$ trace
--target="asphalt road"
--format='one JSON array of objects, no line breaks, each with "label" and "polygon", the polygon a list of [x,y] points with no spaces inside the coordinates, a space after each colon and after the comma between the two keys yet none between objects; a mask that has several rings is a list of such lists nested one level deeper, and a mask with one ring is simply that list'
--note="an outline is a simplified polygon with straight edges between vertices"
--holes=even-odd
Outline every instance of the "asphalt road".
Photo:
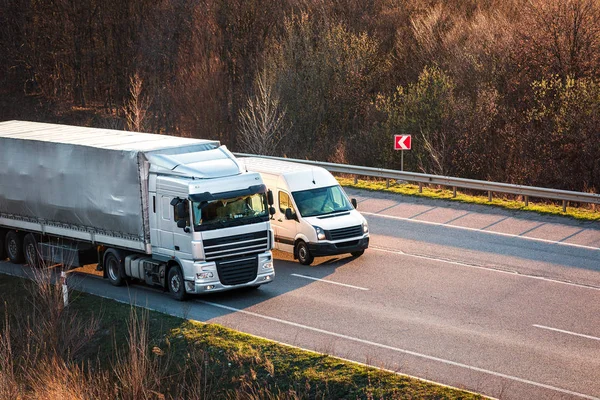
[{"label": "asphalt road", "polygon": [[[277,280],[254,291],[237,291],[200,297],[186,303],[175,302],[159,291],[140,285],[123,288],[111,287],[108,282],[86,274],[71,274],[70,284],[89,292],[200,321],[216,323],[266,338],[505,399],[561,398],[600,398],[600,224],[576,222],[566,219],[478,206],[348,190],[349,194],[359,200],[359,209],[368,219],[371,232],[371,246],[361,258],[341,257],[317,258],[313,266],[302,266],[283,253],[275,252]],[[0,262],[0,271],[20,275],[28,268]]]}]

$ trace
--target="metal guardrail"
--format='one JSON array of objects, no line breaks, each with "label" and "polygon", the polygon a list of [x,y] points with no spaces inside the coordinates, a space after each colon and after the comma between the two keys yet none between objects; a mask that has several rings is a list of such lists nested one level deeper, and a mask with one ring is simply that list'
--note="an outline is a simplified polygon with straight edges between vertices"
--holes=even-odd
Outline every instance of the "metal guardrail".
[{"label": "metal guardrail", "polygon": [[401,180],[418,183],[420,193],[424,184],[431,184],[452,187],[456,197],[456,188],[474,189],[488,192],[488,200],[492,201],[492,193],[504,193],[524,196],[525,205],[528,205],[529,197],[562,201],[563,211],[565,213],[568,202],[595,204],[600,204],[600,194],[588,193],[518,185],[460,178],[386,169],[314,161],[267,156],[261,156],[243,153],[233,153],[239,157],[257,157],[276,160],[287,161],[322,167],[331,172],[388,179]]}]

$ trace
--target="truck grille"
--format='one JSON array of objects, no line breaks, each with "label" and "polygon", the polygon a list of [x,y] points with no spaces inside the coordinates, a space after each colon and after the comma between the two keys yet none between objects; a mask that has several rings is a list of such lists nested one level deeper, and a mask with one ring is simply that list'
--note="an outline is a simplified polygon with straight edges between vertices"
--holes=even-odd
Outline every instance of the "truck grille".
[{"label": "truck grille", "polygon": [[227,285],[236,285],[250,282],[256,279],[258,267],[258,259],[257,255],[252,257],[232,260],[222,260],[216,262],[219,278],[222,284]]},{"label": "truck grille", "polygon": [[266,230],[251,233],[220,238],[204,240],[204,248],[206,260],[209,261],[217,260],[267,251],[269,244],[268,230]]},{"label": "truck grille", "polygon": [[328,240],[341,240],[355,237],[363,235],[363,229],[361,225],[356,226],[352,227],[330,230],[325,233]]}]

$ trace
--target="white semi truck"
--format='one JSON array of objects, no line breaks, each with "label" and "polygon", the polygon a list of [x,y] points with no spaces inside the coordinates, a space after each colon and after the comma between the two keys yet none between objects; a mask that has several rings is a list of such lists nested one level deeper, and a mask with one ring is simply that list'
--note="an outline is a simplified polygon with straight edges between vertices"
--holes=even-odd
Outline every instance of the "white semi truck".
[{"label": "white semi truck", "polygon": [[46,261],[75,267],[95,263],[113,285],[120,286],[130,277],[162,287],[178,300],[183,300],[187,294],[214,292],[243,287],[256,287],[271,282],[275,276],[271,251],[275,239],[269,221],[272,199],[259,174],[245,172],[231,153],[217,141],[183,138],[152,134],[19,121],[7,121],[0,124],[0,260],[8,257],[11,262],[36,266]]}]

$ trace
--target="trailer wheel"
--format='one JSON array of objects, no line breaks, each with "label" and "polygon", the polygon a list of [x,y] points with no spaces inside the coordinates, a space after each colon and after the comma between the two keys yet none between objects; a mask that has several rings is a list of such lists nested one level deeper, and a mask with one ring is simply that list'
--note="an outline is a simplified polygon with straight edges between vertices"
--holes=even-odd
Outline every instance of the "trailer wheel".
[{"label": "trailer wheel", "polygon": [[36,268],[41,266],[41,259],[38,251],[37,240],[33,234],[29,233],[24,237],[23,242],[23,251],[26,263],[30,266]]},{"label": "trailer wheel", "polygon": [[169,291],[171,295],[175,300],[182,301],[186,299],[185,283],[181,269],[178,265],[170,267],[168,274],[168,285]]},{"label": "trailer wheel", "polygon": [[301,240],[300,239],[296,245],[296,254],[298,259],[301,264],[305,265],[309,265],[313,262],[314,258],[310,253],[310,252],[307,245],[304,241]]},{"label": "trailer wheel", "polygon": [[23,241],[21,236],[17,232],[13,231],[9,231],[6,236],[6,240],[5,246],[7,255],[10,261],[15,264],[20,264],[24,262],[23,245]]},{"label": "trailer wheel", "polygon": [[122,263],[117,256],[113,252],[108,252],[105,257],[104,264],[105,269],[106,267],[106,275],[110,283],[115,286],[119,286],[123,285],[124,281],[122,271],[123,267]]}]

